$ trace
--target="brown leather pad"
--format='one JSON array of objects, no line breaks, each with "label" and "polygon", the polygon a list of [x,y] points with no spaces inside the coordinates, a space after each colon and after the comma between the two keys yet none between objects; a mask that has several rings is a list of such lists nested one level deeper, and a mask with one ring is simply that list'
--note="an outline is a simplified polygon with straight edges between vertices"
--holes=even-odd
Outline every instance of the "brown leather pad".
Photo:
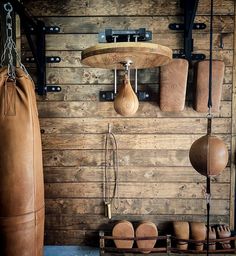
[{"label": "brown leather pad", "polygon": [[[173,224],[174,232],[177,239],[185,239],[185,240],[189,239],[189,223],[184,221],[174,221]],[[187,250],[188,246],[188,243],[186,242],[181,241],[177,242],[177,248],[181,250]]]},{"label": "brown leather pad", "polygon": [[160,68],[160,110],[167,112],[179,112],[184,110],[185,102],[186,91],[188,71],[188,61],[184,59],[173,59],[170,63]]},{"label": "brown leather pad", "polygon": [[[190,223],[191,237],[192,239],[197,241],[200,240],[205,240],[206,236],[206,228],[205,223],[197,222],[192,222]],[[195,243],[195,250],[200,251],[204,250],[203,249],[203,243]]]},{"label": "brown leather pad", "polygon": [[[122,220],[124,221],[119,221],[113,228],[112,232],[112,236],[117,237],[122,237],[127,238],[134,237],[134,229],[132,223],[128,222],[130,221]],[[132,248],[133,246],[134,240],[114,240],[114,242],[117,248]]]},{"label": "brown leather pad", "polygon": [[[208,106],[209,84],[209,62],[208,60],[204,60],[197,63],[195,69],[196,73],[195,78],[195,85],[196,89],[195,94],[195,98],[194,109],[199,112],[207,112],[208,110]],[[225,65],[223,61],[217,60],[213,60],[212,65],[212,111],[215,112],[219,112],[221,96],[223,82]]]},{"label": "brown leather pad", "polygon": [[[135,234],[136,237],[157,237],[158,235],[158,231],[156,226],[154,223],[148,221],[140,223],[136,229]],[[156,243],[156,239],[152,240],[137,240],[137,244],[138,248],[145,248],[149,249],[154,247]],[[143,250],[140,252],[145,253],[150,253],[150,251],[148,250]]]}]

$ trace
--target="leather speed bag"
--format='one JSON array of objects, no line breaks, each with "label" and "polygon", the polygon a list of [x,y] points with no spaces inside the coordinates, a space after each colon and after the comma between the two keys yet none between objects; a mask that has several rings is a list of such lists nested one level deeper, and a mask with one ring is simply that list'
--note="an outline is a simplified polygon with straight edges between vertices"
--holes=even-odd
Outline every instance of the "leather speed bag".
[{"label": "leather speed bag", "polygon": [[190,161],[194,169],[201,174],[205,176],[215,176],[219,174],[223,171],[227,164],[228,160],[228,151],[226,146],[224,142],[219,138],[210,134],[206,134],[208,135],[203,136],[197,140],[193,143],[190,149],[189,155]]},{"label": "leather speed bag", "polygon": [[123,84],[120,89],[118,94],[115,99],[114,104],[115,111],[119,114],[123,116],[131,116],[135,114],[138,109],[139,105],[139,102],[137,97],[133,90],[127,75],[125,75]]},{"label": "leather speed bag", "polygon": [[42,156],[41,139],[37,109],[33,82],[25,73],[22,69],[16,69],[16,82],[9,79],[7,73],[7,68],[1,68],[0,73],[0,174],[0,255],[5,256],[43,256],[44,218],[44,194],[43,177]]}]

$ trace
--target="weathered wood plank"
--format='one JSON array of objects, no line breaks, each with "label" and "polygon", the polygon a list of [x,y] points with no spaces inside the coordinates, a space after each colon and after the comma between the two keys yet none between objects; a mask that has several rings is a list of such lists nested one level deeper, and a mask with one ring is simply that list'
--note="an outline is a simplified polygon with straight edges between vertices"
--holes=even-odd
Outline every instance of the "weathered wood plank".
[{"label": "weathered wood plank", "polygon": [[[101,118],[105,117],[109,118],[114,117],[120,117],[115,111],[112,102],[58,102],[42,101],[44,102],[38,102],[38,106],[39,112],[40,117],[45,117],[49,118],[56,117],[60,118],[67,117],[86,117]],[[156,102],[140,102],[138,110],[134,117],[152,118],[167,117],[205,117],[207,113],[200,113],[193,110],[191,106],[185,106],[185,110],[181,112],[177,113],[173,113],[161,112]],[[220,113],[215,113],[214,116],[227,117],[231,117],[231,102],[227,101],[221,101]]]},{"label": "weathered wood plank", "polygon": [[[86,66],[81,63],[81,51],[77,50],[67,51],[60,50],[58,51],[48,51],[46,52],[46,56],[58,56],[61,58],[61,62],[57,63],[48,63],[47,66],[50,67],[69,67],[67,68],[74,67],[84,67]],[[214,51],[213,52],[213,57],[214,59],[223,60],[226,66],[233,66],[233,50],[229,50],[219,49]],[[34,64],[25,62],[25,58],[28,57],[32,57],[32,53],[29,51],[23,51],[22,54],[22,60],[25,66],[28,67],[33,67],[36,65]],[[207,50],[198,50],[200,51],[195,51],[195,53],[202,53],[206,55],[206,58],[209,58],[209,51]]]},{"label": "weathered wood plank", "polygon": [[[157,167],[162,166],[191,166],[188,155],[190,151],[176,150],[119,150],[119,166],[153,166]],[[70,167],[93,166],[104,166],[104,150],[44,150],[43,153],[44,159],[44,163],[45,167],[48,166],[62,167],[65,166]]]},{"label": "weathered wood plank", "polygon": [[[205,182],[205,177],[196,172],[192,167],[130,167],[119,166],[119,182],[136,182],[142,180],[142,182],[152,183],[161,182],[182,182],[186,183],[191,182]],[[46,183],[63,183],[70,182],[68,183],[91,182],[102,182],[104,174],[104,167],[73,167],[75,168],[67,167],[44,167],[44,179]],[[230,183],[230,169],[226,168],[220,175],[210,178],[213,183],[219,182]]]},{"label": "weathered wood plank", "polygon": [[76,245],[74,244],[85,245],[98,246],[98,233],[94,231],[78,230],[45,230],[45,245]]},{"label": "weathered wood plank", "polygon": [[[55,25],[60,27],[60,33],[67,33],[71,34],[80,33],[98,33],[102,31],[106,28],[118,29],[122,29],[139,28],[145,26],[149,30],[156,34],[162,33],[166,33],[170,32],[169,25],[171,23],[184,23],[184,19],[183,16],[134,16],[102,17],[89,17],[43,17],[42,19],[46,24]],[[220,16],[215,16],[213,22],[213,28],[214,32],[230,33],[234,31],[234,15],[222,15]],[[195,18],[196,23],[206,23],[206,29],[202,30],[197,30],[193,33],[209,33],[210,21],[210,16],[198,16],[198,14]],[[182,32],[180,31],[172,31],[175,32]]]},{"label": "weathered wood plank", "polygon": [[[47,94],[47,100],[52,101],[99,101],[99,91],[113,91],[113,84],[74,84],[72,85],[61,85],[62,89],[60,93],[51,93]],[[139,90],[147,91],[150,92],[150,96],[153,101],[158,100],[159,90],[159,84],[138,84]],[[222,88],[222,92],[221,101],[230,101],[232,96],[232,84],[223,84]],[[186,101],[191,101],[193,98],[193,90],[188,89],[186,96]],[[37,100],[40,101],[45,100],[41,97],[37,95]],[[190,85],[188,86],[192,88],[194,86]],[[131,83],[134,84],[134,82]]]},{"label": "weathered wood plank", "polygon": [[[120,206],[118,210],[113,209],[113,216],[120,216],[124,218],[126,214],[127,215],[157,215],[161,214],[166,215],[192,215],[193,212],[195,216],[196,215],[206,215],[206,204],[205,199],[168,199],[120,199]],[[77,199],[46,199],[46,213],[49,214],[104,214],[103,200],[97,199]],[[212,205],[211,214],[220,216],[229,214],[229,200],[218,200],[212,199]]]},{"label": "weathered wood plank", "polygon": [[[46,38],[46,50],[82,50],[86,48],[94,45],[98,43],[98,35],[94,34],[49,34]],[[167,46],[173,49],[183,49],[183,35],[180,33],[173,33],[169,33],[161,34],[153,34],[153,38],[152,42]],[[206,33],[197,34],[193,34],[194,42],[194,51],[205,50],[209,50],[209,35]],[[233,33],[224,33],[223,36],[224,49],[227,50],[233,49]],[[213,49],[215,50],[219,49],[220,41],[220,37],[221,37],[220,33],[213,33]],[[23,50],[28,50],[29,48],[25,38],[23,35],[22,40],[22,46]]]},{"label": "weathered wood plank", "polygon": [[[162,0],[157,1],[153,0],[148,0],[144,2],[137,0],[116,1],[96,0],[84,0],[78,1],[74,0],[61,2],[60,6],[56,0],[45,1],[41,0],[33,2],[29,0],[25,0],[24,4],[34,16],[102,16],[112,16],[117,15],[124,16],[151,15],[149,16],[158,15],[179,15],[183,13],[183,11],[180,7],[180,3],[177,0],[169,2]],[[233,0],[215,0],[214,3],[214,7],[215,14],[226,15],[234,15],[234,4]],[[200,1],[198,7],[197,14],[205,15],[210,13],[210,1],[208,0],[206,1]]]},{"label": "weathered wood plank", "polygon": [[[183,198],[205,198],[205,194],[206,190],[205,183],[150,183],[148,184],[140,182],[138,183],[123,183],[119,182],[119,197],[122,198],[172,198],[176,199]],[[87,183],[46,183],[45,188],[46,198],[102,198],[103,194],[102,183],[94,183],[91,182]],[[228,184],[218,184],[213,183],[211,187],[212,194],[212,198],[217,199],[229,199],[230,185]]]},{"label": "weathered wood plank", "polygon": [[[191,146],[193,142],[202,136],[198,134],[187,134],[183,135],[177,134],[156,134],[148,135],[144,134],[140,135],[134,134],[135,135],[127,134],[117,134],[116,138],[119,150],[130,149],[139,149],[143,150],[147,149],[170,150],[188,150]],[[53,136],[50,134],[42,134],[42,144],[44,149],[61,149],[59,150],[68,149],[82,149],[103,150],[105,146],[105,135],[103,134],[53,134]],[[231,136],[229,135],[221,135],[221,134],[217,136],[222,139],[228,148],[230,148]]]},{"label": "weathered wood plank", "polygon": [[[84,84],[114,84],[114,71],[110,70],[95,68],[47,68],[47,84],[67,84],[71,85]],[[143,83],[144,84],[155,84],[159,83],[159,68],[154,68],[152,69],[143,69],[138,71],[138,82],[141,87]],[[226,84],[232,84],[232,67],[225,67],[224,82]],[[118,74],[118,85],[122,84],[124,72],[120,71]],[[190,70],[189,77],[189,81],[192,82],[194,74],[192,70]],[[29,69],[29,72],[35,80],[35,69]],[[131,73],[131,84],[133,84],[134,75],[133,77],[133,70]]]},{"label": "weathered wood plank", "polygon": [[[205,117],[201,118],[190,118],[192,117],[184,118],[145,118],[145,120],[142,118],[124,118],[120,117],[119,119],[115,118],[40,118],[40,124],[42,132],[46,134],[55,133],[69,134],[77,133],[75,134],[98,133],[106,133],[108,130],[108,124],[110,124],[112,128],[113,134],[121,134],[125,133],[132,134],[150,134],[154,133],[163,134],[185,134],[200,133],[205,134],[207,122]],[[213,123],[212,132],[217,134],[218,133],[230,133],[231,129],[231,118],[217,118],[217,117],[213,119]],[[188,128],[190,127],[194,127],[194,131]]]},{"label": "weathered wood plank", "polygon": [[[236,66],[235,68],[236,62],[236,18],[235,17],[235,19],[234,26],[234,55],[233,76],[232,97],[232,118],[231,143],[231,147],[232,151],[230,156],[232,161],[231,166],[231,186],[230,207],[230,226],[231,228],[235,228],[236,222],[236,202],[235,198],[236,194],[236,187],[235,189],[236,183],[236,165],[235,167],[236,159],[235,153],[236,147],[236,112],[235,114],[236,106]],[[236,4],[235,2],[234,8],[235,16],[236,17]]]},{"label": "weathered wood plank", "polygon": [[[151,221],[157,225],[159,231],[163,233],[167,234],[172,225],[172,221],[192,221],[205,222],[206,220],[205,216],[203,215],[189,214],[191,215],[164,215],[158,214],[150,215],[124,215],[126,216],[118,215],[113,215],[111,220],[104,216],[104,214],[97,215],[93,214],[71,214],[46,214],[46,229],[55,230],[101,230],[105,231],[109,233],[117,222],[117,220],[122,220],[122,219],[131,221],[135,228],[140,221]],[[228,218],[224,215],[211,215],[211,224],[228,223]]]}]

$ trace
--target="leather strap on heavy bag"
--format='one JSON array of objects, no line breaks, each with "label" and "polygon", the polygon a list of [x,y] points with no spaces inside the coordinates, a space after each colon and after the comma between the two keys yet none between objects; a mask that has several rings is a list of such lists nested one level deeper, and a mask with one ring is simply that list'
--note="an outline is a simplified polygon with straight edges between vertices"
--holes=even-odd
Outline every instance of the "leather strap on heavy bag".
[{"label": "leather strap on heavy bag", "polygon": [[42,156],[41,139],[36,101],[34,89],[34,85],[30,77],[26,75],[22,69],[16,69],[16,79],[13,80],[8,77],[7,67],[0,69],[0,139],[1,143],[0,152],[0,231],[0,255],[9,256],[17,255],[32,256],[41,256],[43,252],[44,214],[44,196],[43,177]]}]

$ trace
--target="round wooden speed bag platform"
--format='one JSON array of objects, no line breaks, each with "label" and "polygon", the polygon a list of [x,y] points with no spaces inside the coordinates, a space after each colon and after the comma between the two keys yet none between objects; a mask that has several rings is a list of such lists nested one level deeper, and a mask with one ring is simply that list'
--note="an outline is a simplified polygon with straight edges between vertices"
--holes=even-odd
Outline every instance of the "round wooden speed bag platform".
[{"label": "round wooden speed bag platform", "polygon": [[92,67],[100,68],[113,69],[125,69],[122,63],[131,61],[132,63],[130,67],[131,69],[134,68],[139,69],[150,68],[164,65],[170,62],[172,58],[172,51],[170,48],[160,45],[152,43],[136,42],[120,42],[116,43],[102,43],[88,48],[82,51],[82,63]]}]

